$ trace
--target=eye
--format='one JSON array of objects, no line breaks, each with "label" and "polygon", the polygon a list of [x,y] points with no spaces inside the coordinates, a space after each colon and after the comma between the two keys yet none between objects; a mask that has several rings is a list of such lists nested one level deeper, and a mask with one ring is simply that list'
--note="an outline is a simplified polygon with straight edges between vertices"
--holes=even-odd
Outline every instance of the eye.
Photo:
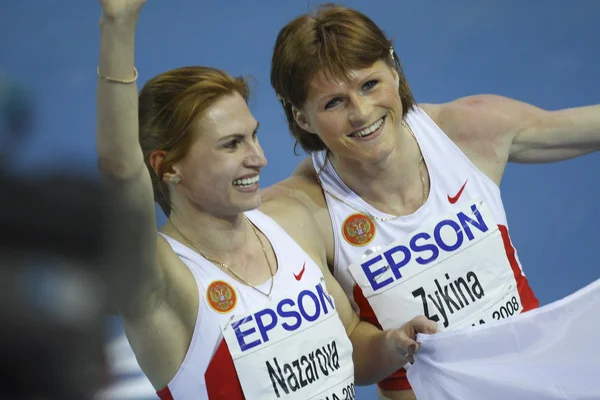
[{"label": "eye", "polygon": [[369,90],[375,87],[379,82],[378,80],[370,80],[363,84],[363,90]]},{"label": "eye", "polygon": [[253,140],[256,141],[258,140],[258,133],[259,132],[255,131],[252,136]]},{"label": "eye", "polygon": [[240,141],[236,139],[226,143],[223,147],[227,149],[235,149],[240,146]]},{"label": "eye", "polygon": [[329,109],[335,106],[340,102],[341,102],[341,98],[337,97],[331,100],[326,104],[324,108],[327,109]]}]

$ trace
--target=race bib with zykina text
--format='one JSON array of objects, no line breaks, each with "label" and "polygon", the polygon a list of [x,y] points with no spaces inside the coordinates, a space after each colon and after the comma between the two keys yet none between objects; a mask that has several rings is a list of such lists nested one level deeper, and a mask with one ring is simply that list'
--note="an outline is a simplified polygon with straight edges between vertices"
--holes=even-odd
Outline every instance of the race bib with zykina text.
[{"label": "race bib with zykina text", "polygon": [[352,346],[336,310],[334,300],[326,291],[324,278],[313,282],[303,290],[290,296],[271,301],[268,307],[249,314],[236,316],[221,330],[232,357],[246,399],[299,399],[338,400],[355,398],[354,379],[354,367],[352,357]]},{"label": "race bib with zykina text", "polygon": [[523,308],[512,269],[508,260],[501,233],[488,207],[480,199],[459,205],[450,212],[433,219],[411,234],[377,250],[350,266],[350,271],[372,308],[383,329],[397,328],[417,315],[423,315],[437,322],[440,330],[451,329],[498,320],[520,313]]}]

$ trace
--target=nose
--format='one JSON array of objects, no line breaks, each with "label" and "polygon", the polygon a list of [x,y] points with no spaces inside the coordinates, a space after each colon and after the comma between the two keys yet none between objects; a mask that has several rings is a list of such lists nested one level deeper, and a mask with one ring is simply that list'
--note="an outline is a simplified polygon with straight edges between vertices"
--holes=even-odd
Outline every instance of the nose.
[{"label": "nose", "polygon": [[266,166],[267,162],[264,152],[258,141],[256,141],[246,147],[247,151],[246,156],[244,160],[244,166],[248,168],[261,169]]},{"label": "nose", "polygon": [[350,99],[351,105],[351,109],[348,117],[350,122],[353,127],[359,127],[363,125],[367,120],[372,110],[372,106],[370,101],[366,97],[359,94],[353,94]]}]

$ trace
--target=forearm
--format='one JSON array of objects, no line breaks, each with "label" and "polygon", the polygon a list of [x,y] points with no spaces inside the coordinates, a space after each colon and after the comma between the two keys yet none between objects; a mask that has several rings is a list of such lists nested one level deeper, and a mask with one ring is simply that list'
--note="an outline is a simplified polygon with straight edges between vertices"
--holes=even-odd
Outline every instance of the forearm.
[{"label": "forearm", "polygon": [[355,380],[357,385],[366,385],[373,384],[385,378],[402,367],[408,361],[403,355],[402,349],[397,348],[393,345],[394,341],[389,338],[391,331],[381,331],[371,324],[364,322],[360,322],[353,331],[350,337],[354,349],[353,356],[355,367]]},{"label": "forearm", "polygon": [[[137,173],[143,165],[143,158],[138,139],[138,99],[137,86],[135,82],[130,84],[121,84],[107,81],[98,77],[97,104],[97,145],[100,168],[109,175],[125,178]],[[136,19],[108,20],[103,17],[100,23],[101,38],[100,46],[99,72],[102,76],[122,80],[131,80],[134,76],[134,44]]]},{"label": "forearm", "polygon": [[552,112],[553,117],[546,122],[547,130],[555,133],[548,142],[550,146],[559,147],[570,147],[575,149],[594,150],[600,149],[600,105],[586,106],[556,111]]}]

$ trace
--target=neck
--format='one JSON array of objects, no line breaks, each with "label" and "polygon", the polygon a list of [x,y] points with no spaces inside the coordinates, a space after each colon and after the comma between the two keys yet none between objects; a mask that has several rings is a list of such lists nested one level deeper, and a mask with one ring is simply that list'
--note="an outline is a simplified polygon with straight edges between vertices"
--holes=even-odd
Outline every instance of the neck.
[{"label": "neck", "polygon": [[[423,184],[419,167],[421,152],[415,140],[407,129],[402,129],[396,138],[394,149],[389,155],[375,163],[367,161],[357,160],[340,157],[330,156],[330,161],[338,174],[345,184],[364,200],[380,211],[394,215],[403,215],[412,213],[423,204]],[[425,164],[421,166],[426,188],[428,187],[428,179]]]},{"label": "neck", "polygon": [[233,216],[219,217],[203,212],[198,212],[191,215],[173,210],[167,224],[162,228],[162,232],[174,238],[191,247],[207,258],[224,263],[231,263],[233,255],[246,248],[250,238],[252,228],[242,213]]},{"label": "neck", "polygon": [[255,289],[266,296],[270,295],[273,285],[273,276],[277,269],[276,259],[267,237],[260,233],[241,212],[234,215],[217,215],[189,207],[185,209],[175,207],[172,211],[168,223],[160,230],[184,244],[218,266],[227,274],[241,283],[254,287],[262,284],[271,279],[271,286],[267,292]]}]

